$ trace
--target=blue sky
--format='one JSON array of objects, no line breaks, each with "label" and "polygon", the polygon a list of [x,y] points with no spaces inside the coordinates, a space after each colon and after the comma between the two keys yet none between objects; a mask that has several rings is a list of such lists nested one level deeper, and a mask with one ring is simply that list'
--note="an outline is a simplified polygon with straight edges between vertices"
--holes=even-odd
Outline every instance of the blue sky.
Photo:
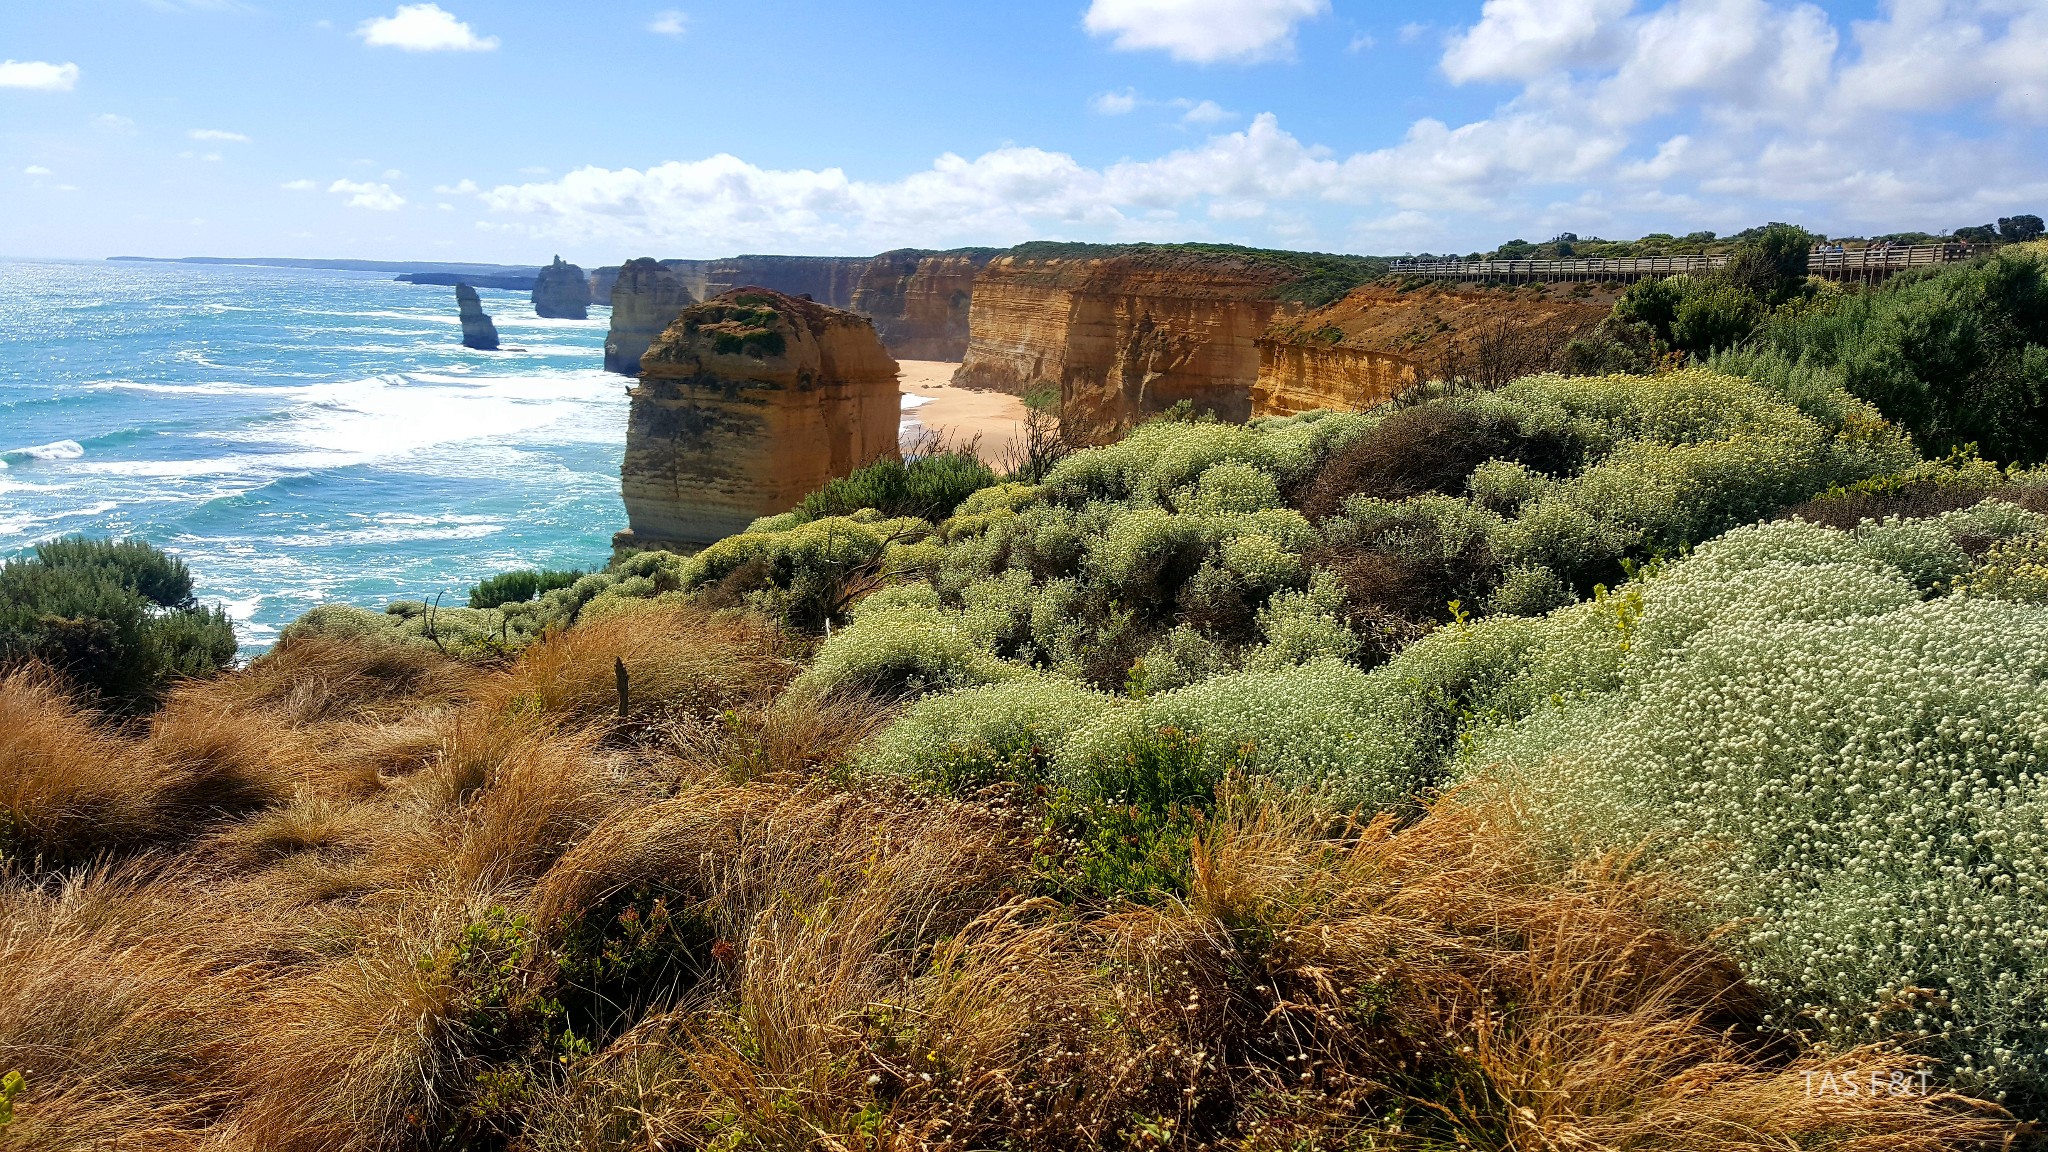
[{"label": "blue sky", "polygon": [[533,262],[558,252],[581,263],[762,251],[851,254],[1033,239],[1212,240],[1357,252],[1463,251],[1566,231],[1619,237],[1791,219],[1834,235],[1951,227],[2048,208],[2048,0],[1875,0],[1818,4],[1765,0],[985,0],[975,3],[443,0],[438,4],[329,0],[13,0],[0,10],[0,255],[284,255]]}]

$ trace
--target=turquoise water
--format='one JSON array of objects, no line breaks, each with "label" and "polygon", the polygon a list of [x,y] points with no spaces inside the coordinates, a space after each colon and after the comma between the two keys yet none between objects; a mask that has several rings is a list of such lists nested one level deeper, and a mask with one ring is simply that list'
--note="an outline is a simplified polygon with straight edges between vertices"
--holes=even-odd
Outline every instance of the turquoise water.
[{"label": "turquoise water", "polygon": [[202,597],[227,607],[247,652],[269,646],[282,626],[318,602],[369,604],[443,594],[457,604],[479,577],[514,566],[599,566],[625,519],[617,484],[627,409],[624,378],[600,370],[607,309],[582,322],[537,319],[524,293],[481,292],[508,351],[481,353],[460,347],[453,288],[400,285],[383,274],[131,264],[0,261],[0,556],[17,555],[39,540],[71,532],[143,536],[191,565]]}]

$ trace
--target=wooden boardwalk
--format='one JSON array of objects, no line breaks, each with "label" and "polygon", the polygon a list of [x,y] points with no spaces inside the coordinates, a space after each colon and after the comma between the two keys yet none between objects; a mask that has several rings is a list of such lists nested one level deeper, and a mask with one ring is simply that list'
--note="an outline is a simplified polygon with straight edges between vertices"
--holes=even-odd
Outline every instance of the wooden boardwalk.
[{"label": "wooden boardwalk", "polygon": [[[1660,257],[1604,259],[1512,260],[1396,259],[1391,274],[1460,281],[1496,283],[1560,283],[1594,281],[1631,282],[1647,278],[1700,273],[1725,266],[1730,258],[1724,255],[1683,255]],[[1878,247],[1841,251],[1815,251],[1809,254],[1809,274],[1833,280],[1874,283],[1909,268],[1941,264],[1968,258],[1976,252],[1966,244]]]}]

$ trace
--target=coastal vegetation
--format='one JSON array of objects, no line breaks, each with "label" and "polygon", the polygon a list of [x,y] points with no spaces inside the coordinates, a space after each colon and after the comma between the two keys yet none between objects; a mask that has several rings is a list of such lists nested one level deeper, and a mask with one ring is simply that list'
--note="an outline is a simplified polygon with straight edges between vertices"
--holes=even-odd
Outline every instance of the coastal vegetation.
[{"label": "coastal vegetation", "polygon": [[[121,1137],[162,1145],[288,1149],[863,1148],[1942,1150],[2017,1146],[2048,1109],[2048,472],[2040,464],[2041,257],[2021,250],[1849,292],[1804,279],[1805,234],[1760,229],[1721,276],[1632,287],[1588,345],[1620,369],[1418,387],[1384,408],[1223,422],[1177,408],[1105,446],[1045,455],[1001,476],[955,445],[871,464],[698,553],[636,552],[595,573],[514,572],[479,583],[464,606],[321,607],[245,668],[156,664],[149,692],[122,697],[36,647],[10,648],[0,701],[0,1059],[9,1147],[67,1149]],[[0,590],[65,578],[140,598],[145,622],[192,612],[189,573],[142,545],[66,542],[0,573]]]}]

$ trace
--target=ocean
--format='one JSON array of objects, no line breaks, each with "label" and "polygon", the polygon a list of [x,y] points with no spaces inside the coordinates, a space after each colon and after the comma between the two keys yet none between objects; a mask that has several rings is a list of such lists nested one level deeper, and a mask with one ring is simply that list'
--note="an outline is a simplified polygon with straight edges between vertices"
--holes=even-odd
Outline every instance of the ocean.
[{"label": "ocean", "polygon": [[338,601],[371,606],[402,598],[464,603],[469,585],[514,566],[594,567],[608,560],[610,536],[626,525],[619,490],[629,380],[600,370],[609,310],[595,307],[588,321],[540,320],[523,292],[480,291],[507,350],[489,354],[461,348],[453,288],[396,284],[388,274],[154,264],[0,261],[0,558],[21,554],[43,539],[70,533],[142,537],[187,561],[201,597],[228,610],[247,655],[269,647],[284,626],[315,604]]}]

